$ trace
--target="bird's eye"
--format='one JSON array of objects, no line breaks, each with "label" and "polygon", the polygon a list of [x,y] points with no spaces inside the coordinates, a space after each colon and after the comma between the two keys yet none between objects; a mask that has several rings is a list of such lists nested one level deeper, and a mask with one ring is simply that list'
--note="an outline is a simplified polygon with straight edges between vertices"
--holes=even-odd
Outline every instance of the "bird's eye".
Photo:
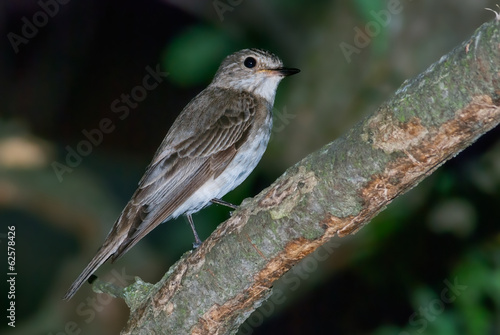
[{"label": "bird's eye", "polygon": [[252,68],[255,67],[256,63],[256,62],[255,58],[251,57],[247,57],[244,61],[244,65],[248,68]]}]

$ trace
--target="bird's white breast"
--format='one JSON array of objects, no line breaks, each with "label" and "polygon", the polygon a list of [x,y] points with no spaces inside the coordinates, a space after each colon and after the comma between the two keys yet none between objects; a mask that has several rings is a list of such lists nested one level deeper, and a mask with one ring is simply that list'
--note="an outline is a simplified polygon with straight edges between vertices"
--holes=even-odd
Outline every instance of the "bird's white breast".
[{"label": "bird's white breast", "polygon": [[245,180],[254,169],[262,157],[267,147],[270,138],[272,126],[272,116],[269,112],[267,123],[270,126],[257,129],[254,139],[245,142],[240,148],[231,162],[217,178],[209,180],[203,185],[172,214],[174,218],[182,214],[192,214],[211,204],[211,200],[215,198],[219,199],[239,185]]}]

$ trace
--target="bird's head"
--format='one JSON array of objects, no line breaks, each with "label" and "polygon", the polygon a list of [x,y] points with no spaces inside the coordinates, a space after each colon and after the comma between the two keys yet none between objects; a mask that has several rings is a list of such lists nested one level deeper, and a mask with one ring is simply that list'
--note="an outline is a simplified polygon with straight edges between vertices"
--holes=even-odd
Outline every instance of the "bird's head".
[{"label": "bird's head", "polygon": [[273,54],[267,51],[259,49],[245,49],[227,56],[224,60],[217,71],[211,84],[212,86],[230,89],[247,91],[262,97],[272,104],[274,102],[274,98],[278,84],[284,77],[298,73],[300,70],[293,68],[284,68],[281,60]]}]

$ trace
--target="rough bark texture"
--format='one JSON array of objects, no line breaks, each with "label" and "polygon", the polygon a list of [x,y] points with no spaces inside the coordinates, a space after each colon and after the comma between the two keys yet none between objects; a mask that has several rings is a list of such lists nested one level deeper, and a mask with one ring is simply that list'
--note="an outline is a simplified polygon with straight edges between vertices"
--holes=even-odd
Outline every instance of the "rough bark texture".
[{"label": "rough bark texture", "polygon": [[274,183],[254,198],[246,201],[197,250],[188,252],[169,271],[160,282],[153,286],[137,285],[127,291],[126,299],[131,307],[130,321],[121,334],[233,334],[244,321],[270,294],[273,283],[296,263],[337,234],[341,237],[359,230],[396,197],[412,188],[446,161],[474,142],[477,138],[497,125],[500,119],[500,24],[496,21],[481,26],[471,38],[445,56],[418,77],[404,83],[394,97],[340,138],[307,157],[289,169]]}]

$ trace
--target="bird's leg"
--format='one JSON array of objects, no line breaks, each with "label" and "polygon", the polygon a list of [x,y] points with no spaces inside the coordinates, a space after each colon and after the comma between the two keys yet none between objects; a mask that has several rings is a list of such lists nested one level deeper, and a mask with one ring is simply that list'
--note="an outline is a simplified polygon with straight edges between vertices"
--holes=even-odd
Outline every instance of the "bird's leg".
[{"label": "bird's leg", "polygon": [[227,207],[229,207],[233,209],[237,209],[237,206],[225,201],[220,199],[215,198],[209,201],[213,202],[211,203],[223,205]]},{"label": "bird's leg", "polygon": [[193,248],[198,248],[201,244],[202,242],[199,237],[194,224],[191,214],[186,214],[188,220],[192,230],[195,238],[195,242],[193,244]]}]

